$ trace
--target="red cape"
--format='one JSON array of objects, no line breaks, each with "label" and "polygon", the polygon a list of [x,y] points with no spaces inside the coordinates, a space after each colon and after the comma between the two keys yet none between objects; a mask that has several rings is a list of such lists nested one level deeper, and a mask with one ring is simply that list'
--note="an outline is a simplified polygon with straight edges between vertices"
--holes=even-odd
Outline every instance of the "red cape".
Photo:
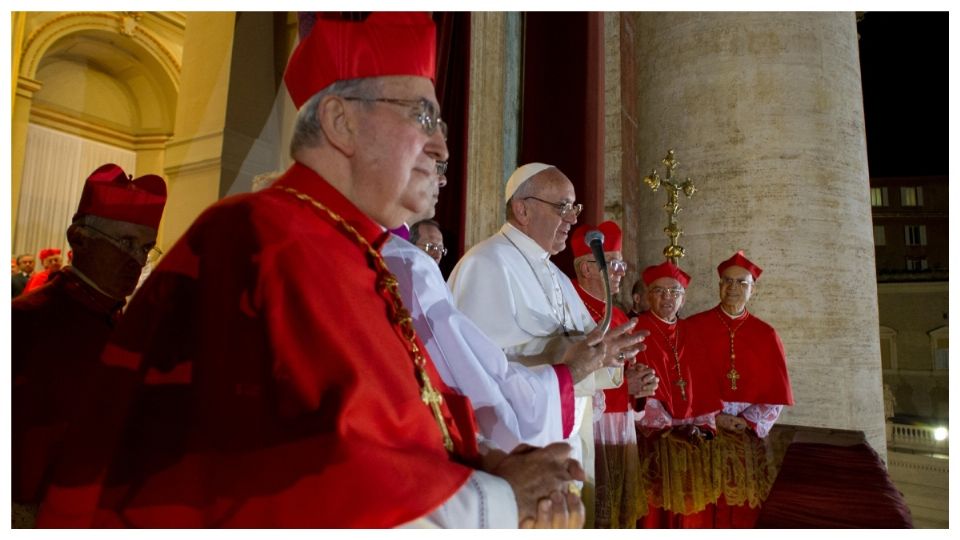
[{"label": "red cape", "polygon": [[[656,318],[651,312],[647,311],[639,315],[637,328],[647,329],[651,334],[643,341],[646,347],[638,357],[638,361],[645,363],[656,371],[660,381],[654,396],[664,407],[674,419],[692,418],[720,410],[722,406],[719,396],[714,387],[700,372],[695,365],[697,359],[689,353],[693,334],[687,320],[679,319],[675,325],[670,325]],[[672,350],[664,337],[676,345],[680,362],[680,372],[679,376]],[[677,383],[681,375],[686,384],[684,388],[686,395],[685,401]]]},{"label": "red cape", "polygon": [[[782,342],[773,327],[748,312],[736,319],[732,319],[722,312],[719,305],[714,308],[695,315],[688,319],[692,334],[697,337],[695,341],[696,353],[708,374],[715,382],[722,399],[729,402],[743,402],[757,404],[790,405],[794,403]],[[737,382],[737,389],[733,391],[727,375],[730,370],[730,333],[727,325],[735,330],[734,345],[736,358],[735,367],[740,376]]]},{"label": "red cape", "polygon": [[[76,428],[69,453],[72,460],[59,471],[37,521],[42,526],[223,527],[392,527],[432,512],[460,488],[472,471],[445,452],[439,427],[422,400],[411,359],[375,283],[378,278],[364,250],[324,213],[278,188],[224,199],[203,213],[166,256],[136,296],[102,358],[102,372],[92,395],[99,397]],[[388,234],[315,173],[296,163],[275,185],[296,188],[336,211],[378,250]],[[447,394],[444,409],[460,457],[475,458],[476,443],[469,401],[448,391],[428,357],[425,363],[434,386]],[[450,409],[454,409],[464,429],[454,426]]]},{"label": "red cape", "polygon": [[[632,400],[629,395],[626,380],[618,387],[604,390],[605,412],[625,412],[631,408]],[[580,286],[576,279],[572,281],[577,292],[587,307],[595,322],[602,320],[605,310],[606,303],[593,297]],[[615,328],[629,321],[629,319],[623,311],[617,307],[612,307],[611,328]]]}]

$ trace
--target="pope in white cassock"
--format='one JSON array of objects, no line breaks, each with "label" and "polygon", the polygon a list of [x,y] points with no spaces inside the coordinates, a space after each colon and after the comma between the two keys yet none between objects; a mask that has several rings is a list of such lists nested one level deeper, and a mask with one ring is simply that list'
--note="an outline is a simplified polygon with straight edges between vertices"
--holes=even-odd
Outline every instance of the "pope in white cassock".
[{"label": "pope in white cassock", "polygon": [[[561,363],[573,343],[583,343],[583,337],[597,326],[570,281],[549,258],[565,248],[570,229],[576,222],[582,206],[575,203],[575,190],[569,179],[555,167],[540,163],[531,163],[518,168],[509,179],[506,186],[507,220],[499,232],[470,249],[455,267],[448,282],[457,307],[505,353],[508,360],[530,366]],[[604,347],[603,367],[585,375],[574,374],[575,402],[573,433],[566,439],[573,448],[572,457],[581,461],[587,474],[587,482],[591,484],[593,444],[592,421],[586,416],[593,413],[591,402],[598,390],[620,386],[623,378],[622,367],[624,360],[632,358],[641,350],[644,333],[626,334],[636,323],[632,321],[607,333],[600,347]],[[590,443],[581,444],[581,437]]]}]

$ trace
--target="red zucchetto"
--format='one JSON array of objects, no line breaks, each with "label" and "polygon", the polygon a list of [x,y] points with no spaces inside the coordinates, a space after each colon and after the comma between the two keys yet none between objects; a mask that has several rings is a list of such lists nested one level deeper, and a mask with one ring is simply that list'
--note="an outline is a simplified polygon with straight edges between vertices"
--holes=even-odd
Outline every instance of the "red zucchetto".
[{"label": "red zucchetto", "polygon": [[717,268],[718,275],[722,275],[723,271],[730,266],[739,266],[749,271],[755,280],[757,280],[762,272],[761,268],[757,266],[745,257],[742,250],[740,250],[728,259],[720,263]]},{"label": "red zucchetto", "polygon": [[658,265],[650,266],[645,269],[642,274],[642,278],[645,285],[649,286],[655,280],[662,277],[667,277],[675,279],[679,282],[682,287],[687,288],[690,281],[691,277],[677,266],[668,260]]},{"label": "red zucchetto", "polygon": [[343,20],[319,13],[310,31],[299,43],[289,59],[284,78],[289,93],[298,110],[312,96],[337,81],[371,77],[408,75],[434,79],[436,66],[436,32],[435,25],[429,15],[425,13],[388,12],[371,14],[363,21]]},{"label": "red zucchetto", "polygon": [[122,168],[114,164],[105,164],[94,171],[86,180],[74,220],[85,215],[93,215],[109,219],[143,225],[156,229],[159,225],[166,199],[166,186],[164,180],[156,175],[145,175],[134,180],[124,172]]},{"label": "red zucchetto", "polygon": [[591,250],[584,240],[586,233],[592,230],[599,230],[603,235],[603,251],[606,252],[622,251],[622,232],[619,226],[613,221],[606,221],[596,227],[592,227],[587,225],[582,225],[574,231],[570,240],[574,258],[586,255],[591,254]]},{"label": "red zucchetto", "polygon": [[47,248],[41,250],[38,257],[41,263],[47,258],[52,256],[56,256],[61,254],[61,250],[54,248]]}]

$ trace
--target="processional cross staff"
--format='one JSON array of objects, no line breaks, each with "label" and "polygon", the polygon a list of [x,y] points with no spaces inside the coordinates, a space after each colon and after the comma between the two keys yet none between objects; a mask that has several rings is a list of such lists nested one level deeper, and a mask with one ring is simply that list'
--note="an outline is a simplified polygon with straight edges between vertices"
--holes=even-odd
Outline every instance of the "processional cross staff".
[{"label": "processional cross staff", "polygon": [[673,173],[680,164],[675,158],[675,151],[670,148],[666,157],[660,161],[666,166],[665,178],[662,180],[656,169],[652,170],[650,174],[643,178],[643,182],[655,192],[662,184],[666,189],[669,198],[663,208],[668,214],[668,223],[664,230],[670,239],[670,244],[664,248],[663,253],[666,258],[670,259],[672,263],[679,266],[679,259],[685,255],[685,249],[676,242],[683,233],[677,222],[676,216],[681,209],[679,203],[679,195],[681,191],[689,198],[697,191],[689,176],[681,184],[673,180]]}]

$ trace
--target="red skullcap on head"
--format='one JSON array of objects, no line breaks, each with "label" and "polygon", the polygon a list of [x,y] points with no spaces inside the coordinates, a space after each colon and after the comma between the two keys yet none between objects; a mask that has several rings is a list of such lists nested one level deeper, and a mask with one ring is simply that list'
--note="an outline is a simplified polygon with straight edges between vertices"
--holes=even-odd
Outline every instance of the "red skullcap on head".
[{"label": "red skullcap on head", "polygon": [[93,215],[109,219],[143,225],[156,229],[159,225],[166,199],[166,187],[162,178],[155,175],[146,175],[133,180],[116,164],[105,164],[97,169],[87,178],[74,219],[84,215]]},{"label": "red skullcap on head", "polygon": [[[622,251],[622,232],[619,226],[613,221],[606,221],[596,227],[603,235],[604,239],[603,244],[603,252]],[[574,257],[575,258],[593,253],[590,248],[584,241],[586,233],[595,228],[587,225],[582,225],[573,232],[571,239],[571,245]]]},{"label": "red skullcap on head", "polygon": [[717,268],[718,274],[721,275],[725,269],[731,266],[739,266],[749,271],[755,280],[759,278],[760,274],[762,273],[762,269],[754,264],[743,255],[743,251],[739,249],[733,256],[719,264]]},{"label": "red skullcap on head", "polygon": [[51,248],[47,248],[43,249],[39,252],[39,258],[41,263],[47,258],[52,256],[61,255],[61,249]]},{"label": "red skullcap on head", "polygon": [[300,42],[290,57],[284,77],[289,94],[298,110],[311,96],[337,81],[371,77],[406,75],[423,77],[434,80],[436,61],[436,28],[430,16],[424,13],[387,12],[370,14],[364,21],[341,20],[325,15],[317,15],[310,31]]},{"label": "red skullcap on head", "polygon": [[672,262],[668,260],[661,264],[647,267],[642,274],[642,279],[645,285],[649,285],[658,278],[665,277],[676,279],[682,287],[687,288],[690,281],[691,277]]}]

